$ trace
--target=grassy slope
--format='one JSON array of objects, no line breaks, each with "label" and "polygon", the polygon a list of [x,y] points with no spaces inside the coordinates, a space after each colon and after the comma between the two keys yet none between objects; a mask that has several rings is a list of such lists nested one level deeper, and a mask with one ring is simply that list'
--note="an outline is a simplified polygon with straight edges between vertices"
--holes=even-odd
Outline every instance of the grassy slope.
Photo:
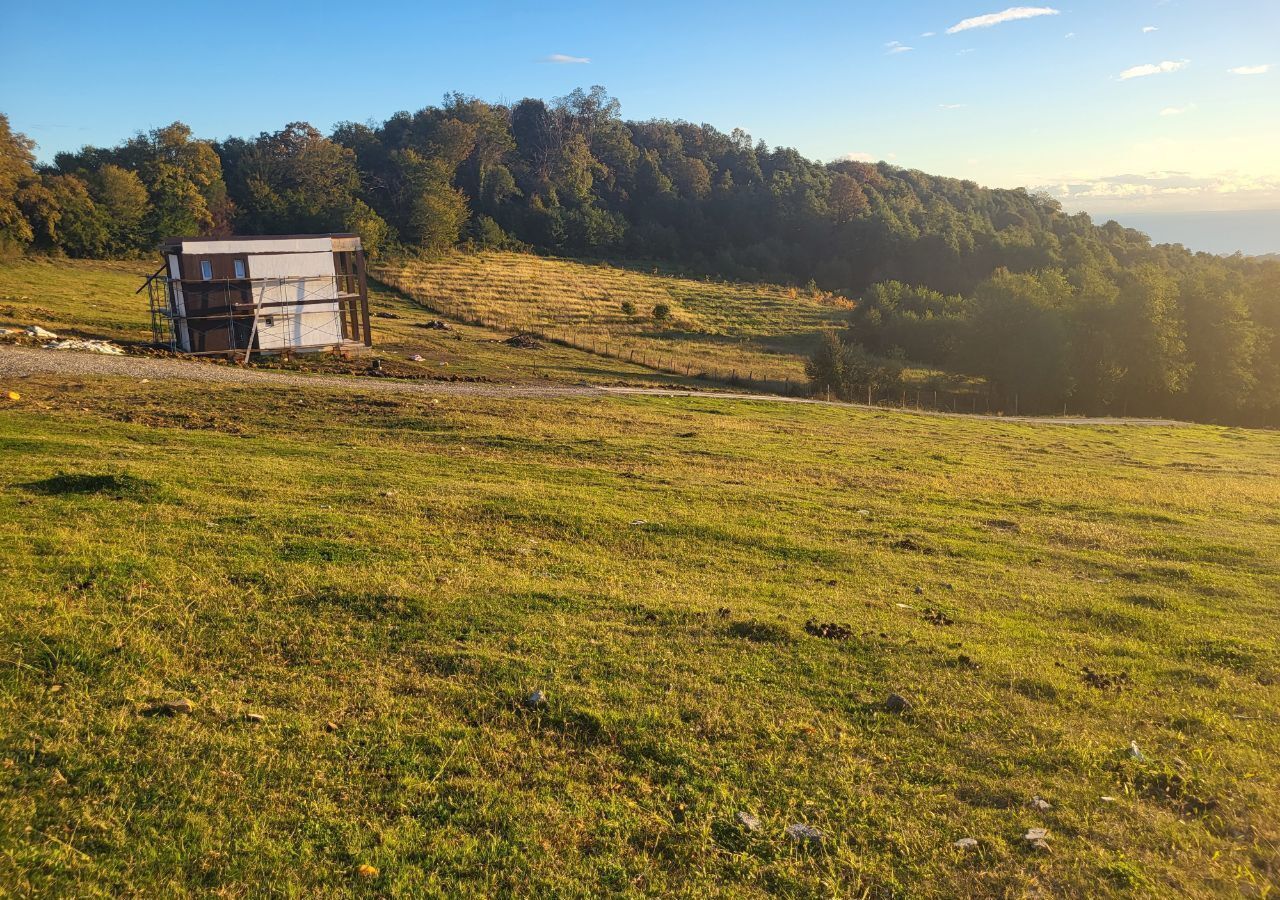
[{"label": "grassy slope", "polygon": [[[380,278],[437,309],[468,319],[566,337],[578,344],[609,345],[610,354],[671,360],[676,370],[688,365],[691,371],[737,372],[742,378],[803,380],[802,361],[822,328],[844,324],[848,302],[771,285],[701,281],[615,267],[512,253],[489,252],[472,254],[457,253],[433,261],[390,261],[374,268]],[[657,323],[650,313],[659,302],[671,306],[671,319]],[[633,302],[637,314],[627,317],[620,308],[623,301]]]},{"label": "grassy slope", "polygon": [[[19,894],[92,894],[423,893],[952,896],[1259,895],[1280,876],[1280,667],[1275,636],[1280,625],[1280,435],[1222,429],[1033,426],[831,408],[660,398],[537,401],[449,400],[114,381],[72,384],[26,379],[21,402],[0,409],[0,569],[7,587],[0,622],[0,884]],[[781,829],[803,820],[828,836],[821,852],[792,848]],[[144,718],[146,703],[183,696],[197,704],[191,716]],[[828,641],[805,633],[806,619],[851,623],[851,641]],[[1082,668],[1132,679],[1120,692],[1087,686]],[[1030,826],[1047,826],[1052,853],[1029,850],[1019,837]],[[915,709],[899,717],[879,707],[890,690],[907,694]],[[736,830],[731,816],[745,808],[764,821],[757,835]],[[114,483],[47,480],[58,472],[123,476]],[[534,687],[550,692],[545,712],[519,705]],[[941,609],[955,624],[931,625],[923,608]],[[951,847],[963,835],[981,841],[968,855]]]},{"label": "grassy slope", "polygon": [[[398,292],[372,284],[370,290],[371,311],[396,314],[400,319],[373,318],[374,356],[392,362],[388,370],[407,377],[463,377],[505,382],[551,381],[662,386],[695,386],[697,382],[657,372],[635,364],[553,344],[538,350],[518,349],[500,343],[509,333],[464,325],[447,332],[422,329],[416,325],[439,317]],[[146,295],[134,292],[155,267],[150,261],[111,262],[30,258],[0,261],[0,327],[19,327],[36,324],[60,334],[109,338],[129,345],[150,341],[151,334]],[[318,370],[349,368],[312,354],[300,358],[297,367]],[[422,363],[409,360],[412,355],[424,356]]]}]

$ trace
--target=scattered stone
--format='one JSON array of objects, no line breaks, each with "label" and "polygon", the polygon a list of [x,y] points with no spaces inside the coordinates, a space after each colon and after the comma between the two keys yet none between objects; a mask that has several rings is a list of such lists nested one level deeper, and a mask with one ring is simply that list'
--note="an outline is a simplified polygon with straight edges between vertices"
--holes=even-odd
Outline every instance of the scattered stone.
[{"label": "scattered stone", "polygon": [[22,330],[27,336],[41,340],[56,340],[58,335],[43,328],[37,325],[31,325]]},{"label": "scattered stone", "polygon": [[333,733],[339,730],[338,724],[332,721],[327,721],[325,725],[326,731]]},{"label": "scattered stone", "polygon": [[1084,667],[1080,672],[1082,681],[1089,686],[1101,690],[1111,690],[1119,692],[1132,684],[1129,674],[1125,672],[1115,673],[1097,672],[1088,667]]},{"label": "scattered stone", "polygon": [[630,521],[630,525],[634,527],[639,527],[648,524],[646,520],[640,519]]},{"label": "scattered stone", "polygon": [[194,710],[194,704],[184,698],[173,700],[156,702],[143,709],[143,716],[173,716],[191,714]]},{"label": "scattered stone", "polygon": [[755,832],[759,830],[761,826],[759,818],[746,811],[738,811],[735,815],[735,819],[742,828],[750,832]]},{"label": "scattered stone", "polygon": [[922,614],[922,618],[927,621],[936,626],[950,626],[954,624],[954,620],[942,611],[934,608],[926,608]]},{"label": "scattered stone", "polygon": [[432,320],[422,323],[418,323],[418,327],[434,330],[450,330],[450,325],[446,322],[442,320]]},{"label": "scattered stone", "polygon": [[1044,851],[1048,851],[1050,848],[1047,842],[1048,831],[1044,828],[1029,828],[1023,837],[1030,845],[1036,849]]},{"label": "scattered stone", "polygon": [[536,689],[525,699],[525,705],[531,708],[543,708],[547,706],[549,701],[545,692],[540,689]]},{"label": "scattered stone", "polygon": [[979,842],[975,839],[971,837],[965,837],[954,842],[953,846],[958,849],[965,850],[973,849],[979,847]]},{"label": "scattered stone", "polygon": [[402,319],[401,315],[395,313],[384,311],[376,311],[371,314],[374,317],[386,319]]},{"label": "scattered stone", "polygon": [[1100,797],[1101,801],[1110,803],[1112,802],[1116,802],[1117,798],[1108,795],[1104,795]]},{"label": "scattered stone", "polygon": [[409,356],[408,359],[415,362],[422,362],[426,359],[421,355],[416,353]]},{"label": "scattered stone", "polygon": [[823,840],[823,836],[820,830],[812,826],[802,823],[795,823],[786,827],[785,831],[788,837],[797,844],[812,846],[820,846]]},{"label": "scattered stone", "polygon": [[250,712],[245,714],[244,718],[248,722],[256,724],[261,724],[266,722],[266,718],[263,714]]},{"label": "scattered stone", "polygon": [[895,713],[903,713],[911,709],[912,704],[904,697],[896,693],[891,693],[885,701],[885,709],[890,712]]},{"label": "scattered stone", "polygon": [[805,624],[805,631],[810,635],[826,639],[841,641],[848,640],[853,637],[853,631],[850,625],[843,623],[820,623],[810,619]]},{"label": "scattered stone", "polygon": [[924,590],[922,586],[918,585],[914,587],[914,593],[917,595],[924,595]]},{"label": "scattered stone", "polygon": [[1032,799],[1031,803],[1032,807],[1040,811],[1047,811],[1052,809],[1052,805],[1041,797],[1037,796]]},{"label": "scattered stone", "polygon": [[1141,762],[1145,762],[1147,758],[1137,745],[1136,741],[1131,741],[1129,748],[1129,754],[1134,759]]}]

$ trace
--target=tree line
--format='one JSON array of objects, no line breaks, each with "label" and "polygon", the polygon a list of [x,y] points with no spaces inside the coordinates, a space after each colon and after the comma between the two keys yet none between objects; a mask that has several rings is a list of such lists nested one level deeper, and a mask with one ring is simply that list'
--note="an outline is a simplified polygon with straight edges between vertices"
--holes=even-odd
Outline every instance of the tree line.
[{"label": "tree line", "polygon": [[[438,252],[458,245],[518,249],[594,258],[658,260],[707,276],[810,285],[856,298],[848,330],[835,340],[857,358],[843,371],[886,373],[902,358],[984,377],[997,391],[1016,392],[1025,410],[1058,410],[1065,401],[1081,411],[1168,415],[1253,424],[1280,424],[1280,262],[1192,253],[1179,245],[1154,245],[1140,232],[1066,213],[1053,198],[1019,189],[998,190],[881,163],[809,160],[791,148],[769,146],[745,133],[684,122],[623,120],[617,100],[597,86],[548,102],[529,98],[508,106],[451,93],[437,106],[395,114],[382,123],[339,123],[328,136],[304,122],[249,138],[199,139],[181,122],[136,136],[117,146],[58,153],[51,165],[36,165],[32,144],[0,118],[0,249],[97,257],[147,254],[163,236],[357,231],[369,252]],[[854,396],[852,375],[831,387]]]}]

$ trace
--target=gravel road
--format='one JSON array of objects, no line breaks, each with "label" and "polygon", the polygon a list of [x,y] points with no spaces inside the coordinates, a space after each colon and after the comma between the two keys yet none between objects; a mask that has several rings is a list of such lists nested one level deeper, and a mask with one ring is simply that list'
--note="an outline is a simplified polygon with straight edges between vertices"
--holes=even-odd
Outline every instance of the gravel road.
[{"label": "gravel road", "polygon": [[[585,385],[529,384],[399,380],[354,376],[315,375],[255,369],[197,359],[107,355],[70,351],[57,351],[0,343],[0,378],[18,378],[35,375],[56,375],[76,377],[120,377],[157,380],[170,379],[205,382],[238,383],[268,386],[293,385],[386,393],[491,397],[518,397],[541,398],[634,395],[699,398],[747,402],[826,404],[814,399],[725,392]],[[925,411],[905,410],[907,414],[1054,424],[1176,426],[1186,424],[1170,420],[1072,417],[1000,417]]]}]

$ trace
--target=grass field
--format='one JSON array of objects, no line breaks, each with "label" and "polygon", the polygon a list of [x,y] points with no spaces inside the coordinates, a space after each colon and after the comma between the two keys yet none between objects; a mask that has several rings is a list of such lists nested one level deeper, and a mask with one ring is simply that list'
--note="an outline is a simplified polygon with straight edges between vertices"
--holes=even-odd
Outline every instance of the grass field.
[{"label": "grass field", "polygon": [[[1205,427],[1071,427],[699,398],[460,399],[196,384],[36,377],[0,384],[23,398],[0,407],[0,574],[0,894],[19,896],[641,896],[1268,896],[1280,875],[1280,610],[1280,434]],[[784,831],[795,823],[819,829],[822,842],[797,844]],[[1028,828],[1047,828],[1047,850],[1024,840]],[[903,713],[884,708],[891,691],[911,701]],[[546,691],[545,707],[525,705],[532,690]]]},{"label": "grass field", "polygon": [[[387,363],[386,371],[402,377],[482,379],[490,381],[524,383],[541,381],[691,387],[698,381],[551,342],[534,351],[503,344],[511,332],[450,322],[454,327],[448,332],[424,329],[421,324],[440,317],[399,293],[373,282],[369,288],[375,349],[370,355]],[[108,339],[134,346],[152,340],[146,295],[135,293],[145,277],[156,268],[150,260],[121,262],[31,259],[0,260],[0,327],[24,327],[35,323],[59,334]],[[326,357],[306,355],[293,367],[321,371],[360,371],[368,367],[367,358],[351,366]]]},{"label": "grass field", "polygon": [[[455,253],[437,260],[390,260],[372,268],[378,278],[434,308],[466,320],[539,333],[626,359],[643,360],[656,367],[683,373],[798,383],[804,380],[803,357],[810,353],[821,329],[845,325],[850,302],[830,295],[771,285],[705,281],[613,266],[503,252]],[[670,307],[670,318],[656,321],[652,312],[660,303]],[[635,311],[624,313],[623,302],[631,303]]]}]

